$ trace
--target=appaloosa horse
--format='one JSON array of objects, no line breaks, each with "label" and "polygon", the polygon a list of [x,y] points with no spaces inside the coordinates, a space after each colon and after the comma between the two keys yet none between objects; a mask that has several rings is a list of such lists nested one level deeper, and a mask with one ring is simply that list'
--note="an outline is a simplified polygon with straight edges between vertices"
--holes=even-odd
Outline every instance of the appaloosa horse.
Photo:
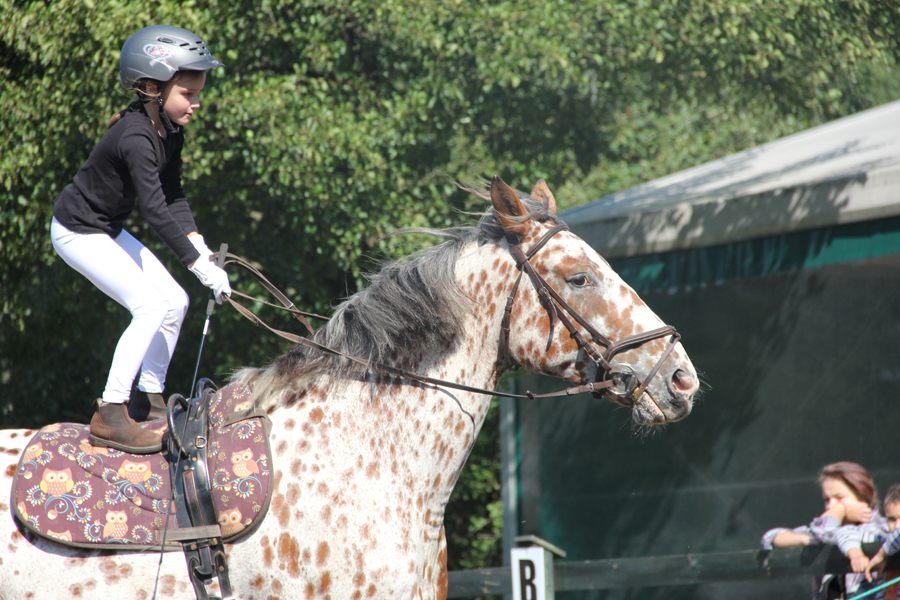
[{"label": "appaloosa horse", "polygon": [[[270,366],[239,373],[271,418],[275,494],[267,518],[253,535],[227,547],[234,597],[245,599],[286,598],[383,599],[444,598],[446,593],[446,546],[442,522],[447,501],[481,427],[491,399],[489,395],[399,377],[299,345]],[[517,193],[495,176],[489,190],[469,190],[493,202],[494,212],[475,227],[442,233],[449,241],[382,269],[369,286],[339,306],[332,320],[315,335],[317,342],[373,365],[386,365],[459,384],[492,389],[510,365],[586,385],[609,378],[603,365],[609,358],[620,384],[628,392],[611,398],[629,407],[635,423],[653,425],[679,420],[689,414],[699,380],[676,335],[631,336],[662,328],[662,322],[586,243],[559,225],[554,198],[542,180],[529,195]],[[7,503],[19,455],[33,431],[0,432],[0,505],[7,514],[0,524],[0,597],[4,600],[78,598],[149,598],[154,588],[160,554],[77,550],[35,537],[15,522]],[[157,598],[194,597],[181,554],[166,554],[162,563]],[[558,295],[556,300],[538,292],[529,274],[521,278],[519,268],[532,268]],[[564,327],[568,309],[577,314],[574,337]],[[604,346],[630,339],[615,356],[604,354]],[[504,309],[515,285],[516,290],[507,319]]]}]

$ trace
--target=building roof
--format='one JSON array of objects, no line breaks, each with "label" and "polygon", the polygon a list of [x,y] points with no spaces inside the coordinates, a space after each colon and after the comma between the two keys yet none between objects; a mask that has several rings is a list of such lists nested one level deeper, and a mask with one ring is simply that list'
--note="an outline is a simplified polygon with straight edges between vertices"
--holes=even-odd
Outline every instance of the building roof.
[{"label": "building roof", "polygon": [[562,217],[573,230],[608,258],[615,258],[720,244],[800,230],[900,215],[900,100],[626,190],[563,212]]}]

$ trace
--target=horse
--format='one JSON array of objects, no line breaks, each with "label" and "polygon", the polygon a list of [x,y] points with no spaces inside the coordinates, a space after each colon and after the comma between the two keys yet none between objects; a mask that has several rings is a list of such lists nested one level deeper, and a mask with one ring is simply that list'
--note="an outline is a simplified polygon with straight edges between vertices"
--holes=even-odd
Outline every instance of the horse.
[{"label": "horse", "polygon": [[[337,306],[332,319],[311,338],[334,353],[300,343],[267,367],[241,369],[232,379],[249,385],[255,402],[271,417],[273,495],[267,517],[250,536],[226,547],[235,598],[442,599],[447,594],[446,543],[442,519],[450,495],[485,419],[493,391],[503,373],[514,366],[573,382],[626,407],[638,427],[679,421],[690,413],[699,378],[678,338],[590,246],[565,228],[557,215],[555,198],[541,179],[529,195],[515,190],[495,176],[489,185],[465,188],[494,206],[476,225],[432,232],[446,241],[388,265],[370,277],[369,285]],[[8,515],[0,523],[0,598],[116,597],[133,599],[193,596],[184,560],[177,554],[93,550],[64,547],[30,533],[14,520],[7,502],[19,458],[34,431],[0,431],[0,505]]]}]

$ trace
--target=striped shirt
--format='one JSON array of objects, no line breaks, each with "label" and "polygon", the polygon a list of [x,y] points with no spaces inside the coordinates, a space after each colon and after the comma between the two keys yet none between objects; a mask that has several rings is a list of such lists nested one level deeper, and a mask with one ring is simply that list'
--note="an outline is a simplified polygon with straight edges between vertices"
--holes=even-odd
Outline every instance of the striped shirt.
[{"label": "striped shirt", "polygon": [[[778,528],[767,531],[762,538],[762,548],[768,550],[774,549],[774,538],[780,533],[786,531],[807,535],[811,538],[811,544],[836,544],[845,556],[854,548],[860,548],[863,543],[883,541],[888,538],[884,545],[886,553],[891,554],[900,550],[900,528],[894,535],[890,534],[886,519],[876,511],[869,523],[858,525],[843,525],[834,517],[818,517],[808,525],[792,529]],[[877,579],[870,583],[866,581],[863,573],[849,573],[843,576],[844,588],[848,594],[858,594],[869,590],[883,583],[884,579]],[[828,575],[823,578],[819,591],[813,599],[826,598],[828,585],[835,576]],[[883,600],[885,591],[881,590],[874,595],[873,600]],[[893,540],[892,551],[888,551],[888,544]]]},{"label": "striped shirt", "polygon": [[[879,512],[874,511],[871,520],[867,523],[859,525],[847,525],[839,527],[834,533],[835,543],[844,555],[848,556],[851,549],[861,549],[861,544],[872,542],[883,542],[890,534],[887,521]],[[844,576],[845,588],[848,594],[860,594],[879,586],[885,581],[883,577],[875,579],[871,582],[867,582],[863,573],[849,573]],[[873,600],[882,600],[885,592],[881,590],[874,595]]]},{"label": "striped shirt", "polygon": [[839,527],[834,533],[835,544],[837,545],[845,556],[848,555],[849,550],[854,548],[861,549],[861,544],[873,542],[883,542],[890,534],[886,519],[881,514],[876,511],[869,522],[861,525],[847,525]]},{"label": "striped shirt", "polygon": [[835,533],[840,527],[840,521],[833,517],[817,517],[808,525],[797,527],[793,529],[781,528],[775,528],[768,531],[763,535],[761,542],[763,549],[771,551],[774,547],[773,543],[776,536],[780,533],[788,531],[809,536],[811,539],[811,544],[831,544],[835,543]]},{"label": "striped shirt", "polygon": [[892,555],[900,551],[900,528],[899,528],[893,532],[888,534],[883,544],[882,548],[887,555]]}]

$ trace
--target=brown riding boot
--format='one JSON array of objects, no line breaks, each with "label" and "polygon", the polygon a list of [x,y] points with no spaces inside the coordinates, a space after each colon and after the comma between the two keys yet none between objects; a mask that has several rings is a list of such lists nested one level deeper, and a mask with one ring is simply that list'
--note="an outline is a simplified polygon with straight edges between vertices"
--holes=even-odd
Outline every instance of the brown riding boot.
[{"label": "brown riding boot", "polygon": [[162,393],[146,392],[137,389],[136,394],[128,404],[128,412],[130,417],[137,422],[143,422],[163,419],[167,417],[167,407]]},{"label": "brown riding boot", "polygon": [[109,447],[136,454],[147,454],[161,451],[162,446],[161,437],[152,431],[146,430],[129,417],[126,403],[106,403],[101,400],[97,410],[91,421],[89,441],[93,446]]}]

